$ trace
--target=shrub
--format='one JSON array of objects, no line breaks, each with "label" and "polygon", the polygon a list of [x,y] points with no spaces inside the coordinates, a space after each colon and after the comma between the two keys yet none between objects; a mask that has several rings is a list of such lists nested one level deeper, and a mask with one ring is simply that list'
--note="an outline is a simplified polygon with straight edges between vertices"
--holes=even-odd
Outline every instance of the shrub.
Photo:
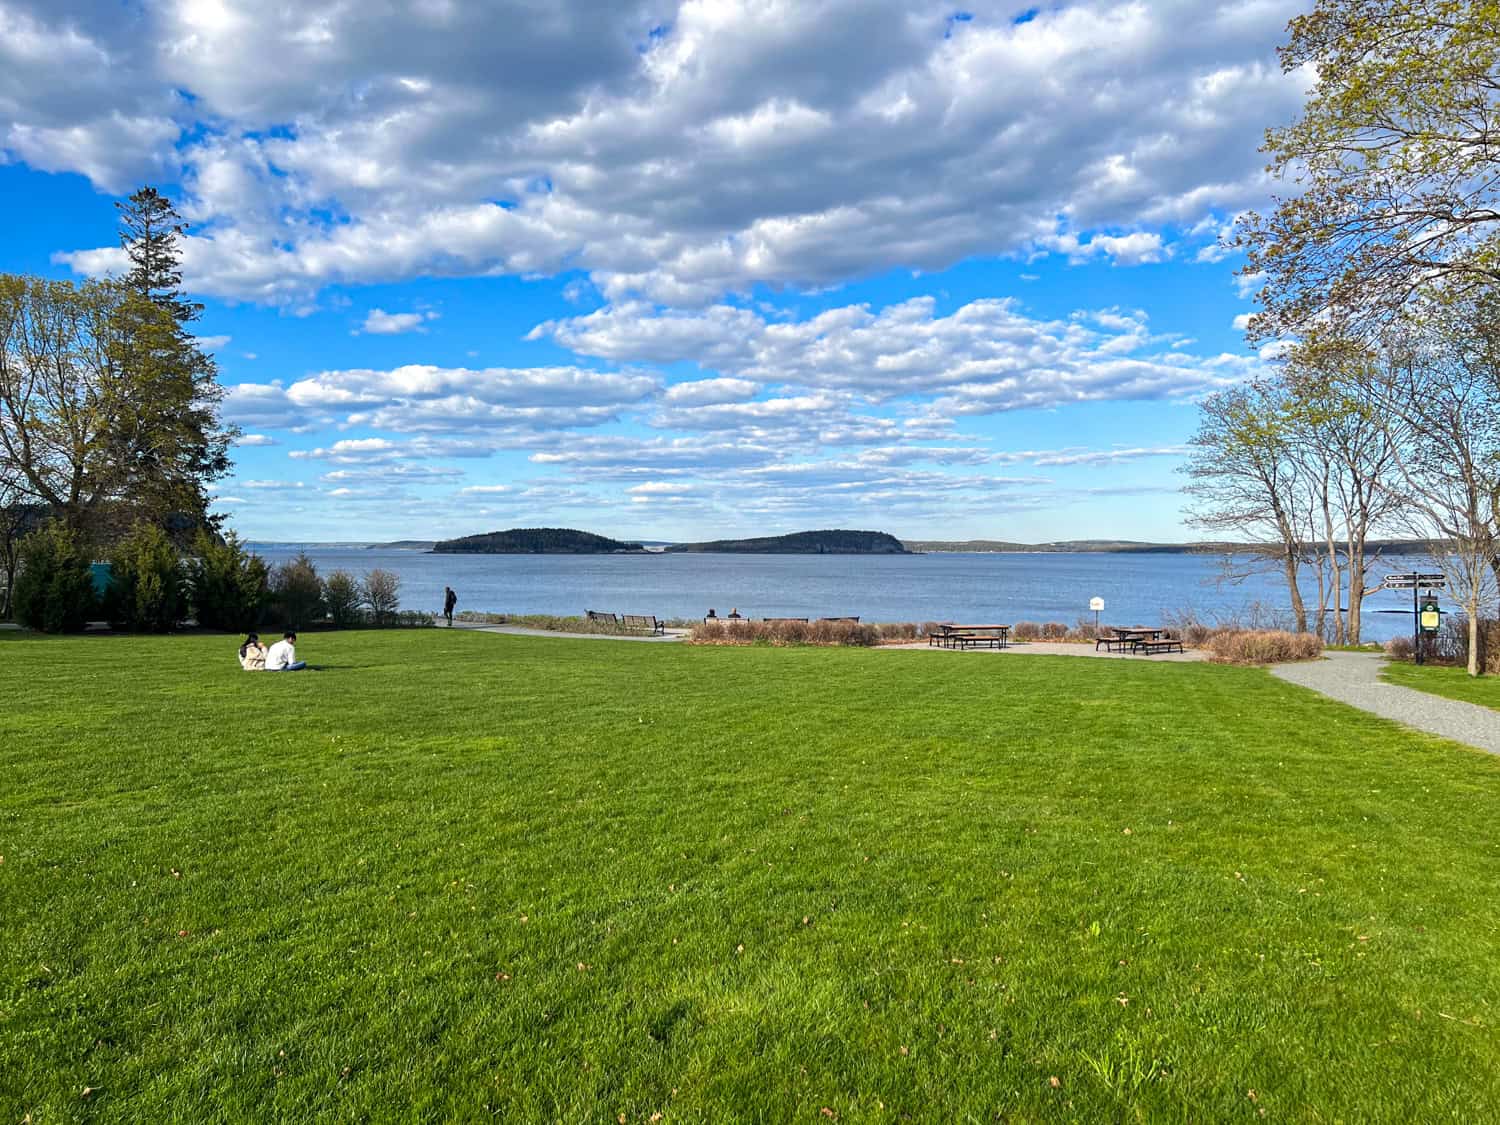
[{"label": "shrub", "polygon": [[1066,638],[1068,634],[1068,628],[1065,623],[1055,622],[1048,622],[1041,625],[1041,637],[1046,640],[1053,641],[1060,641]]},{"label": "shrub", "polygon": [[41,632],[56,633],[81,631],[97,609],[89,557],[81,547],[76,536],[62,525],[54,522],[45,525],[25,538],[20,547],[19,564],[13,599],[14,616],[21,624]]},{"label": "shrub", "polygon": [[1311,633],[1294,633],[1278,630],[1226,630],[1213,634],[1208,641],[1209,658],[1213,663],[1229,664],[1258,665],[1313,660],[1321,656],[1323,649],[1322,639]]},{"label": "shrub", "polygon": [[361,608],[364,594],[357,579],[347,571],[340,569],[330,573],[324,583],[324,598],[328,614],[335,626],[342,629],[360,624],[363,616]]},{"label": "shrub", "polygon": [[286,628],[301,628],[322,620],[325,615],[325,608],[322,583],[312,562],[305,553],[300,553],[296,558],[277,567],[272,575],[271,588],[274,607]]},{"label": "shrub", "polygon": [[[1469,651],[1469,623],[1467,617],[1459,613],[1445,615],[1438,633],[1424,641],[1424,656],[1440,662],[1467,667]],[[1479,652],[1478,667],[1482,673],[1493,673],[1500,670],[1500,621],[1480,619],[1478,634]]]},{"label": "shrub", "polygon": [[1398,636],[1385,642],[1383,646],[1384,653],[1389,659],[1397,661],[1408,661],[1412,660],[1414,653],[1412,638],[1408,636]]},{"label": "shrub", "polygon": [[399,596],[400,580],[398,575],[393,572],[377,568],[367,573],[363,583],[363,602],[369,609],[374,625],[385,626],[392,623],[399,611]]},{"label": "shrub", "polygon": [[189,612],[185,570],[178,549],[159,526],[143,522],[136,524],[126,536],[116,544],[111,556],[111,581],[104,598],[106,614],[113,627],[127,631],[163,633],[176,628]]},{"label": "shrub", "polygon": [[918,631],[914,624],[889,626],[839,621],[773,621],[765,622],[729,621],[695,622],[688,640],[690,644],[735,645],[765,644],[780,647],[805,645],[874,647],[888,639],[893,640],[914,639]]},{"label": "shrub", "polygon": [[247,551],[236,535],[230,533],[222,543],[206,532],[199,531],[194,548],[197,558],[190,568],[191,599],[197,623],[202,627],[233,632],[247,632],[261,625],[269,600],[268,569],[263,559]]},{"label": "shrub", "polygon": [[1010,632],[1011,637],[1018,640],[1036,640],[1041,637],[1042,627],[1038,622],[1022,621],[1013,625]]}]

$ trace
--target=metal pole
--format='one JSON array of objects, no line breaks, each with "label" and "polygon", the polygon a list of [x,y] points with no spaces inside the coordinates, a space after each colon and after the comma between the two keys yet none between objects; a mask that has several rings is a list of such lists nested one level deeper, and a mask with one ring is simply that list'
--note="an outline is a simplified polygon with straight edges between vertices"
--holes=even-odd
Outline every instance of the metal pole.
[{"label": "metal pole", "polygon": [[1419,588],[1414,583],[1413,588],[1414,641],[1415,664],[1422,665],[1422,635],[1420,625],[1419,600]]}]

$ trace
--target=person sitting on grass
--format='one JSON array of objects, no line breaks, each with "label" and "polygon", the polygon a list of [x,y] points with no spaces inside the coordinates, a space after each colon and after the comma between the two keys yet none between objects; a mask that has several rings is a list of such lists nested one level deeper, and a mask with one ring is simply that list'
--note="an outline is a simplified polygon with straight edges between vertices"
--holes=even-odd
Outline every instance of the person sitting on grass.
[{"label": "person sitting on grass", "polygon": [[239,649],[238,656],[242,668],[246,671],[260,671],[265,670],[267,657],[267,649],[261,644],[257,633],[251,632]]},{"label": "person sitting on grass", "polygon": [[295,645],[297,637],[295,631],[287,631],[281,640],[270,647],[265,659],[265,671],[299,671],[307,668],[306,663],[296,659]]}]

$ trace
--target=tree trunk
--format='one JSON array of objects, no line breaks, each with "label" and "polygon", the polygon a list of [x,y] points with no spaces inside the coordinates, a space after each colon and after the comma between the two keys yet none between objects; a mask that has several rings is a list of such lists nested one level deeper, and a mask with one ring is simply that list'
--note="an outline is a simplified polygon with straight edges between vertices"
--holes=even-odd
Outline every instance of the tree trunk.
[{"label": "tree trunk", "polygon": [[1470,607],[1468,626],[1468,654],[1467,671],[1470,677],[1478,677],[1481,673],[1479,662],[1479,641],[1480,631],[1479,608],[1477,600]]},{"label": "tree trunk", "polygon": [[1284,554],[1284,566],[1297,632],[1307,633],[1307,614],[1298,583],[1298,559],[1289,551]]},{"label": "tree trunk", "polygon": [[1346,632],[1347,643],[1356,646],[1360,644],[1361,630],[1362,602],[1365,595],[1365,568],[1363,543],[1357,549],[1352,547],[1348,568],[1348,622]]}]

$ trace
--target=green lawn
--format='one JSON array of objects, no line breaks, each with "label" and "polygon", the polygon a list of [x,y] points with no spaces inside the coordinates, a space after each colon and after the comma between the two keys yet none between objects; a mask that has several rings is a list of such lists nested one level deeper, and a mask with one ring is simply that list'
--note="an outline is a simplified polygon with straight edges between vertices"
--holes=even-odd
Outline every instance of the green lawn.
[{"label": "green lawn", "polygon": [[1500,678],[1492,675],[1476,678],[1470,677],[1465,669],[1427,664],[1417,666],[1413,664],[1391,662],[1384,667],[1383,678],[1390,682],[1445,697],[1500,710]]},{"label": "green lawn", "polygon": [[1200,665],[931,652],[658,646],[431,631],[305,636],[298,653],[330,670],[297,676],[241,674],[227,638],[0,640],[0,1122],[117,1121],[706,1121],[1485,1121],[1500,1115],[1500,760],[1387,725],[1251,670]]}]

